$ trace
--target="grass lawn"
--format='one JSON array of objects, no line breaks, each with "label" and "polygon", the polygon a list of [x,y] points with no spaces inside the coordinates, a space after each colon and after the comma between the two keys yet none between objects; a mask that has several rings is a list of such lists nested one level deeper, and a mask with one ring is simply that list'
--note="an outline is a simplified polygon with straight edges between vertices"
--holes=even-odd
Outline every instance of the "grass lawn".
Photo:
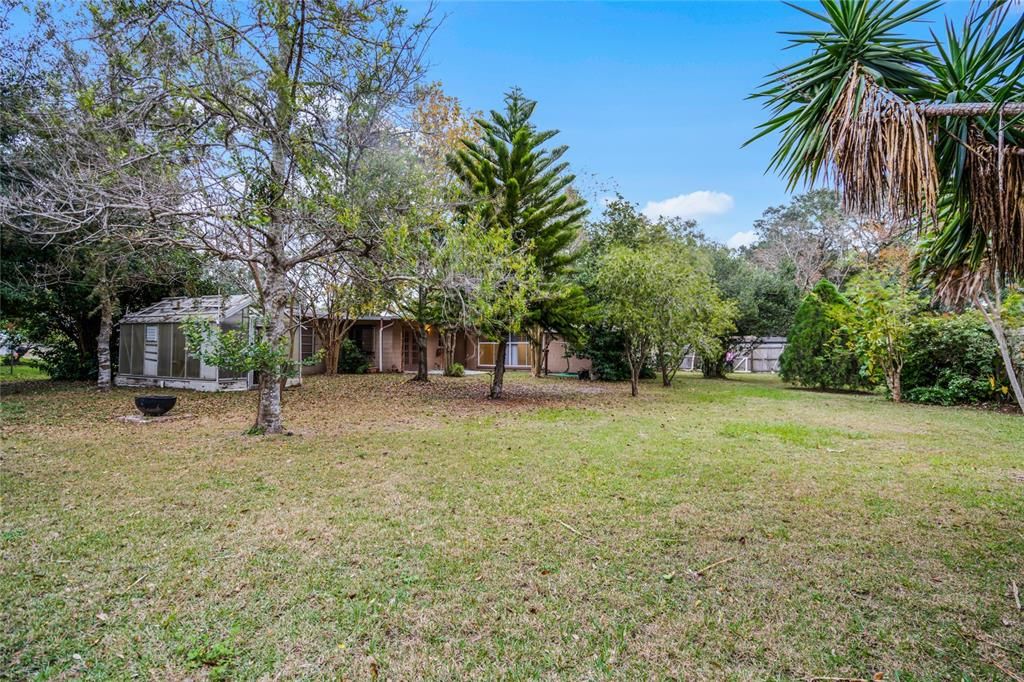
[{"label": "grass lawn", "polygon": [[895,680],[996,680],[1024,674],[1024,615],[1013,602],[1012,581],[1024,592],[1024,418],[990,412],[889,404],[878,397],[801,392],[762,376],[715,382],[683,375],[669,391],[648,383],[635,401],[623,386],[511,376],[508,401],[484,401],[485,377],[435,378],[430,386],[405,383],[401,376],[315,378],[285,396],[286,417],[296,436],[267,438],[242,436],[255,409],[255,395],[179,393],[176,421],[135,425],[120,422],[137,390],[98,395],[84,387],[34,385],[3,400],[0,678],[187,679],[561,679],[802,679],[817,676]]},{"label": "grass lawn", "polygon": [[0,383],[19,382],[24,381],[48,379],[48,374],[42,370],[25,364],[15,365],[12,373],[12,367],[8,364],[3,364],[0,368]]}]

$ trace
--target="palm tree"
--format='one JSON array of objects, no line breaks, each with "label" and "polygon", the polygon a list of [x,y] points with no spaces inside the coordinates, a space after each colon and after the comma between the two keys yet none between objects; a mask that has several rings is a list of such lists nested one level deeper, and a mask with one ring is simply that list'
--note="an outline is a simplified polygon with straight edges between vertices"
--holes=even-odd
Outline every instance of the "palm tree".
[{"label": "palm tree", "polygon": [[1024,411],[1024,400],[999,316],[1001,286],[1024,275],[1024,16],[1015,15],[1008,0],[973,6],[961,27],[947,20],[942,33],[932,32],[928,40],[909,39],[899,31],[941,6],[941,0],[912,5],[908,0],[822,0],[820,12],[793,6],[823,23],[824,29],[791,33],[793,47],[812,48],[809,55],[770,74],[755,98],[763,99],[771,114],[748,143],[776,131],[782,134],[770,167],[785,175],[791,188],[824,179],[841,191],[846,210],[916,224],[923,235],[916,251],[915,270],[931,281],[947,303],[970,302],[982,309],[996,337],[1018,403]]}]

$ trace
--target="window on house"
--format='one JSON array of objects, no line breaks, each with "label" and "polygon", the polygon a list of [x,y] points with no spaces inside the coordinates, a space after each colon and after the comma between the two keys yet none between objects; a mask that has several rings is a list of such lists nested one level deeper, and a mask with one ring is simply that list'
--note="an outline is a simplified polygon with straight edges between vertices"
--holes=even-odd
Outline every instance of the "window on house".
[{"label": "window on house", "polygon": [[[505,352],[505,366],[510,367],[524,367],[531,365],[532,350],[526,336],[509,334]],[[478,345],[479,365],[484,366],[494,366],[498,345],[497,341],[480,341]]]},{"label": "window on house", "polygon": [[307,360],[315,354],[315,330],[308,328],[301,328],[301,358],[303,361]]}]

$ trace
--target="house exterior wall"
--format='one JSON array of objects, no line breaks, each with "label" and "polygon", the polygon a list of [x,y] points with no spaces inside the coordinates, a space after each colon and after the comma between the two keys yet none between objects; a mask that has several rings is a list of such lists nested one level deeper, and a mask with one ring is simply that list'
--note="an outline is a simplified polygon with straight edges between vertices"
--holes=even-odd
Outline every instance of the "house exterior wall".
[{"label": "house exterior wall", "polygon": [[[415,330],[413,326],[400,320],[374,321],[374,359],[369,372],[415,372],[417,368]],[[489,371],[494,365],[480,365],[479,349],[480,338],[473,334],[460,333],[457,338],[455,360],[469,370]],[[566,343],[557,337],[549,346],[549,372],[556,373],[568,371],[574,373],[591,368],[590,360],[573,357],[564,358]],[[443,371],[444,357],[440,336],[435,328],[428,332],[427,351],[427,371]],[[306,349],[316,353],[323,346],[310,327],[306,325],[303,331],[305,341]],[[323,362],[302,368],[302,375],[308,375],[324,373]],[[521,364],[506,367],[510,370],[524,370],[529,368],[528,364]]]},{"label": "house exterior wall", "polygon": [[[310,325],[304,324],[302,328],[301,351],[303,356],[307,357],[320,351],[323,347],[320,337]],[[321,374],[325,372],[325,365],[322,358],[318,362],[308,365],[303,365],[301,371],[303,376],[317,374]]]},{"label": "house exterior wall", "polygon": [[381,361],[378,365],[379,371],[388,372],[402,372],[402,325],[400,321],[394,320],[386,320],[383,329],[378,331],[378,335],[382,338],[382,344]]},{"label": "house exterior wall", "polygon": [[[548,346],[548,373],[568,372],[575,373],[591,369],[591,360],[572,356],[565,359],[566,342],[555,336]],[[488,340],[469,333],[463,338],[464,349],[461,351],[466,360],[464,366],[468,369],[487,371],[493,368],[493,365],[481,365],[480,360],[479,345],[481,341],[487,342]],[[506,366],[506,370],[528,370],[529,366],[524,359],[519,364]]]},{"label": "house exterior wall", "polygon": [[547,359],[547,369],[549,373],[578,373],[582,371],[590,371],[592,366],[591,360],[587,358],[580,358],[573,355],[566,357],[567,343],[563,340],[556,337],[549,345]]}]

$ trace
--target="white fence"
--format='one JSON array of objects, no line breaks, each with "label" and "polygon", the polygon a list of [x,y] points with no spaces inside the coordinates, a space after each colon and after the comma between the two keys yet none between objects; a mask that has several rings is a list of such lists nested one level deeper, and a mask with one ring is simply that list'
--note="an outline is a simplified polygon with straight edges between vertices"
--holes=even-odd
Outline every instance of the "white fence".
[{"label": "white fence", "polygon": [[[778,372],[779,366],[779,359],[786,345],[786,337],[765,337],[760,339],[746,338],[737,341],[742,350],[731,357],[732,371],[750,373],[771,373]],[[680,369],[684,371],[698,371],[701,367],[701,358],[693,353],[684,357]]]}]

